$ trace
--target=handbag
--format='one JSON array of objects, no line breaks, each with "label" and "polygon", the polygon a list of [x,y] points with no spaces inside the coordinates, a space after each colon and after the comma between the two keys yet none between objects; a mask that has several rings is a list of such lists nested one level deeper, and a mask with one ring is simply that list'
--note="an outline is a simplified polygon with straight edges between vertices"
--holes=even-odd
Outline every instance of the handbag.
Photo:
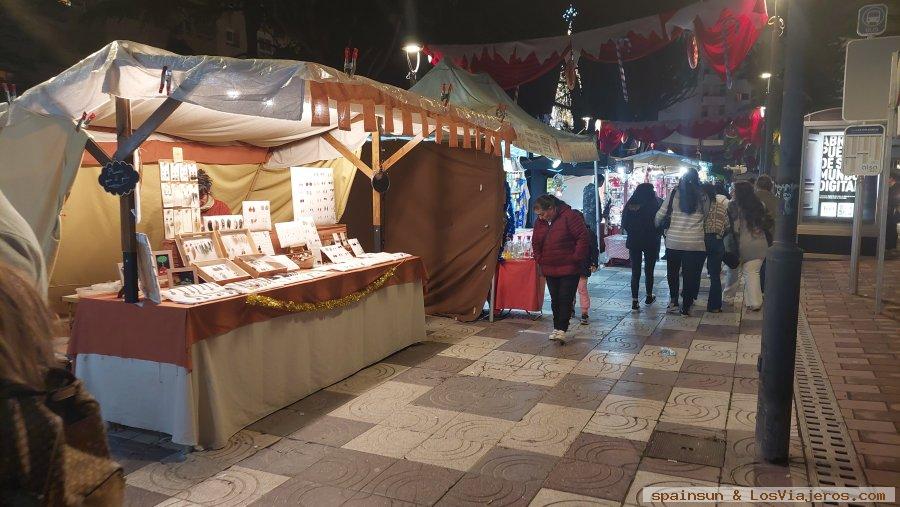
[{"label": "handbag", "polygon": [[665,235],[666,232],[671,225],[671,218],[672,216],[674,199],[678,189],[678,187],[675,187],[670,197],[666,212],[657,229],[660,234]]},{"label": "handbag", "polygon": [[13,490],[6,490],[0,485],[0,499],[9,500],[14,505],[102,506],[123,504],[125,483],[122,467],[111,459],[99,405],[84,389],[82,383],[66,370],[54,368],[48,372],[46,391],[36,391],[27,386],[7,381],[0,381],[0,417],[6,427],[4,439],[13,439],[11,455],[5,456],[0,466],[0,472],[16,479],[9,485]]}]

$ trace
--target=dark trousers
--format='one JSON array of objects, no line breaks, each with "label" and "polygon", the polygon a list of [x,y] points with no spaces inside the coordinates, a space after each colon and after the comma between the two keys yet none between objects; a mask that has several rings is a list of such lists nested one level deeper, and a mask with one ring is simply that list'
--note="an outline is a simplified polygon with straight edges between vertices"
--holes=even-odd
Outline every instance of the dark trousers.
[{"label": "dark trousers", "polygon": [[644,268],[646,296],[652,295],[653,285],[653,275],[658,253],[658,251],[651,249],[629,249],[629,253],[631,265],[631,287],[632,299],[638,299],[638,295],[641,275],[642,261],[642,257],[645,262]]},{"label": "dark trousers", "polygon": [[679,295],[679,289],[682,288],[682,305],[689,309],[698,296],[703,265],[706,255],[705,251],[689,251],[667,249],[667,277],[670,289],[670,301],[678,303]]},{"label": "dark trousers", "polygon": [[579,275],[572,275],[568,276],[554,277],[546,276],[547,285],[550,293],[554,324],[554,330],[568,331],[569,321],[573,313],[575,298],[580,277]]},{"label": "dark trousers", "polygon": [[721,310],[722,306],[722,287],[721,278],[722,264],[724,253],[724,243],[722,239],[718,238],[716,234],[705,234],[705,242],[707,250],[707,272],[710,279],[710,287],[707,307],[707,311]]}]

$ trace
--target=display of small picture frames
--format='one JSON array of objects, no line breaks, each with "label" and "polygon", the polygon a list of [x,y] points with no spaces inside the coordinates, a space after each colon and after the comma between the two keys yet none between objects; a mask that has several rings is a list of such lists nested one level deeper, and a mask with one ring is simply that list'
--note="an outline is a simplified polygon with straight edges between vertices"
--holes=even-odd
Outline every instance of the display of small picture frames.
[{"label": "display of small picture frames", "polygon": [[164,250],[160,251],[153,251],[152,254],[153,255],[160,287],[162,288],[171,287],[171,282],[170,271],[174,268],[173,253],[171,250]]},{"label": "display of small picture frames", "polygon": [[206,261],[198,261],[194,263],[200,277],[203,280],[224,285],[228,283],[250,279],[251,275],[242,269],[233,262],[227,259],[217,259]]},{"label": "display of small picture frames", "polygon": [[183,234],[176,236],[176,243],[183,262],[187,266],[195,263],[199,261],[206,261],[218,259],[225,257],[217,240],[214,233],[210,232],[201,232],[195,233]]},{"label": "display of small picture frames", "polygon": [[250,231],[246,229],[238,230],[225,230],[215,231],[214,235],[219,243],[220,249],[224,257],[230,259],[241,256],[259,253],[257,249]]},{"label": "display of small picture frames", "polygon": [[171,282],[171,287],[175,287],[188,285],[192,285],[200,283],[196,268],[191,267],[187,268],[174,268],[169,271]]}]

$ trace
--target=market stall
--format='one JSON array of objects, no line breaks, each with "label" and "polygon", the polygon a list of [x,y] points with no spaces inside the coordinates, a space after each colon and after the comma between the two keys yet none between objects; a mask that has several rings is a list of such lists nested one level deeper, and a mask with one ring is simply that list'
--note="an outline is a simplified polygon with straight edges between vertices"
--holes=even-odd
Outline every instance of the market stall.
[{"label": "market stall", "polygon": [[690,168],[698,169],[702,181],[708,179],[708,164],[702,161],[685,157],[672,153],[650,150],[632,156],[619,159],[611,159],[610,166],[606,171],[604,189],[606,203],[603,208],[608,216],[608,234],[605,238],[606,251],[611,263],[628,262],[629,255],[625,245],[625,237],[621,228],[621,221],[624,207],[636,187],[643,183],[653,184],[657,196],[661,199],[665,199],[677,184],[681,176]]},{"label": "market stall", "polygon": [[[241,427],[424,338],[423,288],[425,276],[422,260],[403,254],[380,253],[381,193],[371,190],[375,253],[366,253],[337,221],[346,205],[355,171],[363,172],[377,189],[387,170],[432,132],[451,147],[502,155],[515,134],[499,120],[313,63],[180,56],[139,44],[116,41],[49,81],[29,90],[0,113],[4,126],[0,134],[0,185],[36,232],[48,259],[57,259],[79,286],[120,277],[124,302],[107,283],[81,293],[69,348],[76,361],[76,373],[100,402],[107,420],[173,434],[173,442],[217,448]],[[411,140],[383,161],[380,146],[381,132],[410,134]],[[207,170],[215,179],[212,189],[219,212],[209,215],[199,179]],[[365,164],[358,152],[371,135],[373,157]],[[115,270],[115,239],[121,239],[121,265]],[[107,250],[91,258],[96,244]]]},{"label": "market stall", "polygon": [[504,310],[522,310],[528,312],[540,312],[543,307],[546,282],[533,256],[532,243],[533,229],[517,229],[511,241],[507,243],[502,255],[504,261],[498,264],[493,289],[493,294],[491,304],[492,314]]}]

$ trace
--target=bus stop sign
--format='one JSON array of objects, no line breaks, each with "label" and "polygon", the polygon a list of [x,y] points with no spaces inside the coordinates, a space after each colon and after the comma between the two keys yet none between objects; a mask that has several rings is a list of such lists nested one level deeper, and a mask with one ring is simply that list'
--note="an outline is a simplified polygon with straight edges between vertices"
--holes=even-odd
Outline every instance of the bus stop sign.
[{"label": "bus stop sign", "polygon": [[857,32],[859,36],[865,37],[878,36],[885,32],[887,21],[887,5],[883,4],[870,4],[859,9],[858,16]]},{"label": "bus stop sign", "polygon": [[860,125],[848,127],[845,131],[843,139],[843,158],[841,170],[846,176],[877,176],[881,174],[884,153],[885,129],[883,125]]}]

